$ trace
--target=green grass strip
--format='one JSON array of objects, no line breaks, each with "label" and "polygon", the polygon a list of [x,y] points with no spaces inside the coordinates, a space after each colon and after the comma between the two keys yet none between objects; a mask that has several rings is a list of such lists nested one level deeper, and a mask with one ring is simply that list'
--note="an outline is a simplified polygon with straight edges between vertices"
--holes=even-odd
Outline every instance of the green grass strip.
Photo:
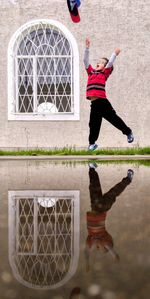
[{"label": "green grass strip", "polygon": [[146,147],[140,148],[139,147],[135,148],[125,148],[127,149],[120,148],[110,149],[112,148],[101,149],[93,151],[92,152],[84,149],[82,150],[76,149],[75,147],[69,148],[70,147],[66,147],[62,148],[57,148],[45,150],[46,149],[40,149],[24,150],[20,150],[10,151],[0,150],[0,156],[29,156],[48,155],[60,155],[64,156],[73,155],[78,156],[95,155],[99,156],[100,155],[145,155],[150,155],[150,147]]}]

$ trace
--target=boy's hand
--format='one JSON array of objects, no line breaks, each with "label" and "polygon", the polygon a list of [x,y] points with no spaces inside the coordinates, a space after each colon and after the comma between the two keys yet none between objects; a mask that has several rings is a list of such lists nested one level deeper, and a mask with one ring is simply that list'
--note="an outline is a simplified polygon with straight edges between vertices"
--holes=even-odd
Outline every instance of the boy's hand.
[{"label": "boy's hand", "polygon": [[90,46],[90,41],[87,37],[86,39],[86,48],[89,48]]},{"label": "boy's hand", "polygon": [[116,56],[118,56],[121,51],[119,48],[116,48],[114,52],[115,52]]}]

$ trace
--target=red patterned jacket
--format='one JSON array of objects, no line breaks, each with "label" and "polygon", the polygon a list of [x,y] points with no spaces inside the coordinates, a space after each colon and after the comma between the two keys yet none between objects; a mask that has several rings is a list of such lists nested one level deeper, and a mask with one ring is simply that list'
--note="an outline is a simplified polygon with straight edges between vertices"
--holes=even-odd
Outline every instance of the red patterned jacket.
[{"label": "red patterned jacket", "polygon": [[108,68],[106,68],[102,71],[96,71],[95,68],[94,70],[90,64],[88,68],[89,69],[86,69],[88,76],[87,86],[86,93],[86,98],[89,99],[91,98],[89,97],[105,98],[103,99],[107,98],[105,89],[105,85],[107,80],[111,73],[113,69],[113,66]]},{"label": "red patterned jacket", "polygon": [[86,242],[86,243],[89,248],[93,248],[92,247],[95,243],[97,246],[100,245],[103,247],[104,247],[105,251],[108,251],[106,247],[111,248],[113,247],[113,240],[111,236],[106,230],[105,225],[105,221],[107,213],[108,212],[104,212],[94,213],[91,211],[87,212],[87,222],[88,236]]}]

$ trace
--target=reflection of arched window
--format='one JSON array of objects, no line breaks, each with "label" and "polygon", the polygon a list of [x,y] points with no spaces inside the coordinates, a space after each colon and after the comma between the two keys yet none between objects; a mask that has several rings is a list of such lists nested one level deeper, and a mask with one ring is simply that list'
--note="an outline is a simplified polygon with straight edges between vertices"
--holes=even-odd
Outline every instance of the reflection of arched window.
[{"label": "reflection of arched window", "polygon": [[78,265],[79,251],[79,191],[74,190],[60,191],[37,191],[32,190],[28,191],[9,191],[9,258],[14,276],[23,284],[32,288],[53,289],[63,285],[74,275]]},{"label": "reflection of arched window", "polygon": [[37,20],[28,23],[21,27],[13,36],[9,44],[8,55],[8,73],[9,79],[8,83],[9,105],[9,119],[30,120],[46,119],[53,120],[68,120],[79,119],[79,61],[77,44],[73,36],[63,25],[58,22],[50,20]]}]

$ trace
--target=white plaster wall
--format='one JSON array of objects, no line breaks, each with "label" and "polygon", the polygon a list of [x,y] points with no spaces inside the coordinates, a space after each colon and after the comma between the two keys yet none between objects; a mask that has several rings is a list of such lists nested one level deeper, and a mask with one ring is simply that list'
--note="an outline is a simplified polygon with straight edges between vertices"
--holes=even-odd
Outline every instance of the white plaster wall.
[{"label": "white plaster wall", "polygon": [[[22,0],[14,1],[0,0],[0,41],[1,45],[0,50],[0,148],[39,147],[61,147],[66,146],[86,147],[88,144],[88,127],[90,104],[85,98],[85,92],[87,76],[84,70],[83,59],[84,46],[86,35],[91,39],[91,61],[93,66],[101,56],[110,56],[115,47],[119,47],[123,50],[115,63],[115,69],[107,84],[107,95],[112,104],[117,112],[132,129],[135,135],[135,142],[129,146],[124,135],[111,125],[104,120],[98,142],[101,147],[122,147],[145,146],[150,145],[149,99],[150,95],[149,73],[150,57],[149,53],[150,45],[149,33],[150,31],[150,0],[143,1],[139,0],[135,1],[111,0],[83,0],[80,12],[81,18],[81,22],[77,24],[72,23],[66,4],[66,0],[46,0],[43,6],[43,0],[32,0],[28,1]],[[78,45],[80,57],[80,121],[71,121],[61,122],[49,121],[45,122],[39,121],[7,121],[7,52],[8,44],[12,35],[19,27],[33,19],[38,19],[40,18],[47,18],[57,20],[67,27],[76,39]]]}]

